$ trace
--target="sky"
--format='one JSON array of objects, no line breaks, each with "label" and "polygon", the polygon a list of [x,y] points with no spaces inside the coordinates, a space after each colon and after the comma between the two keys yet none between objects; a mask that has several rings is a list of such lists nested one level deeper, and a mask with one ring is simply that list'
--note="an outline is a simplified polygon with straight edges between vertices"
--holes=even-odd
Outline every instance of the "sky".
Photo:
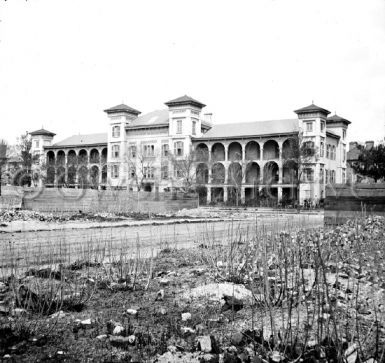
[{"label": "sky", "polygon": [[213,112],[213,122],[222,123],[294,118],[294,110],[313,103],[352,121],[348,133],[348,141],[382,140],[385,132],[385,0],[190,0],[80,0],[0,0],[0,136],[12,144],[20,134],[43,127],[57,134],[55,142],[72,135],[107,132],[107,118],[103,110],[123,102],[145,113],[166,107],[164,102],[186,94],[206,104],[205,112]]}]

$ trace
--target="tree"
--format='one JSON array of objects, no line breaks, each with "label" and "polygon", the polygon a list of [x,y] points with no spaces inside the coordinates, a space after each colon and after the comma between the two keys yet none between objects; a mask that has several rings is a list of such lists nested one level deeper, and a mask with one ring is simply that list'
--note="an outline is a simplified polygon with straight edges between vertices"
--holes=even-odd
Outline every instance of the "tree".
[{"label": "tree", "polygon": [[2,177],[3,167],[6,163],[7,159],[7,154],[8,146],[5,140],[0,140],[0,195],[1,197],[1,193]]},{"label": "tree", "polygon": [[155,154],[155,150],[151,147],[146,149],[143,148],[138,151],[136,147],[129,150],[129,153],[127,157],[127,162],[129,175],[129,179],[133,182],[137,189],[138,192],[145,188],[147,179],[153,180],[156,178],[154,165],[157,158]]},{"label": "tree", "polygon": [[[290,171],[289,180],[290,184],[294,184],[296,187],[297,195],[297,199],[299,198],[300,190],[300,185],[304,182],[313,181],[314,177],[314,170],[312,166],[317,156],[317,151],[313,141],[304,137],[300,131],[296,136],[287,140],[284,144],[282,152],[283,167]],[[307,178],[304,178],[305,174]]]},{"label": "tree", "polygon": [[375,182],[381,179],[385,178],[385,144],[380,144],[371,148],[366,148],[360,144],[357,148],[360,150],[360,153],[357,161],[351,164],[352,169],[357,173],[361,175],[366,177],[373,178]]},{"label": "tree", "polygon": [[28,132],[24,133],[18,139],[17,149],[20,156],[22,160],[22,169],[17,178],[16,183],[19,185],[31,185],[32,177],[32,167],[33,163],[37,161],[40,155],[32,155],[31,151],[32,145],[32,141]]}]

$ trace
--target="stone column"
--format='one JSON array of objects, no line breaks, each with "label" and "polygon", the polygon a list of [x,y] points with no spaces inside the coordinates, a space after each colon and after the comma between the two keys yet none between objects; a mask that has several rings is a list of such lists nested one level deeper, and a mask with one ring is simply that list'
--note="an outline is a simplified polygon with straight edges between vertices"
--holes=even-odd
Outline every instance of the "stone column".
[{"label": "stone column", "polygon": [[245,161],[245,149],[246,145],[245,144],[241,144],[242,150],[242,161]]},{"label": "stone column", "polygon": [[227,186],[224,186],[224,202],[227,202],[228,200],[228,191]]},{"label": "stone column", "polygon": [[282,188],[280,185],[278,188],[278,204],[282,199]]},{"label": "stone column", "polygon": [[208,168],[208,183],[211,184],[212,180],[212,169],[209,163]]},{"label": "stone column", "polygon": [[207,186],[207,204],[211,203],[211,186]]},{"label": "stone column", "polygon": [[225,153],[225,162],[228,162],[228,145],[226,144],[224,145]]}]

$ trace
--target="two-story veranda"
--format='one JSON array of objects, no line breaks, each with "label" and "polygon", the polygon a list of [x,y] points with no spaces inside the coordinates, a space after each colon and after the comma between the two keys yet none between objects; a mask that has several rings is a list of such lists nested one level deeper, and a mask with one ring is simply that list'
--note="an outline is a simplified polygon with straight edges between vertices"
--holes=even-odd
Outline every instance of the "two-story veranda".
[{"label": "two-story veranda", "polygon": [[292,148],[291,142],[298,134],[299,130],[298,119],[286,119],[259,122],[216,125],[203,136],[192,141],[197,155],[198,162],[196,166],[197,176],[197,182],[200,186],[201,199],[208,202],[233,202],[238,198],[241,203],[256,203],[260,195],[279,200],[283,198],[296,199],[297,187],[296,180],[297,176],[296,169],[291,163],[284,160],[285,148]]}]

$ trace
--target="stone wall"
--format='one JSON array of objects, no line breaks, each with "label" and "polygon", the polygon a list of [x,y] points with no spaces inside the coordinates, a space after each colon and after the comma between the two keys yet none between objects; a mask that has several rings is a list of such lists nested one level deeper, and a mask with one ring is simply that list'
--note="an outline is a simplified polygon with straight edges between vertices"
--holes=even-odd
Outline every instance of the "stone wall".
[{"label": "stone wall", "polygon": [[385,216],[385,184],[354,184],[350,185],[340,184],[329,186],[326,189],[325,208],[325,224],[340,224],[349,219],[358,218],[369,215],[381,215]]},{"label": "stone wall", "polygon": [[198,197],[193,197],[188,198],[180,194],[162,193],[157,194],[146,192],[129,192],[121,190],[115,190],[71,189],[59,188],[33,189],[25,189],[22,201],[22,209],[49,212],[95,212],[140,212],[163,213],[176,211],[184,208],[189,209],[198,207]]}]

